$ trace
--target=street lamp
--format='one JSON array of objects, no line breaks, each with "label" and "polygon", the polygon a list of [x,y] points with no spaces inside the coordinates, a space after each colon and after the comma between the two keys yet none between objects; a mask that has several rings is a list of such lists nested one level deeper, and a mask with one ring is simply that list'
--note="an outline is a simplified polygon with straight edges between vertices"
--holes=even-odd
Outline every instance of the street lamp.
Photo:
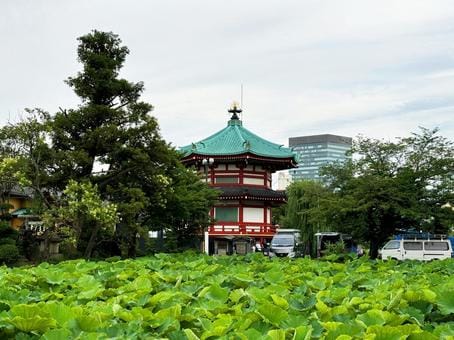
[{"label": "street lamp", "polygon": [[204,166],[205,180],[206,183],[208,183],[208,169],[209,165],[211,167],[214,163],[214,159],[212,158],[204,158],[202,161],[202,165]]}]

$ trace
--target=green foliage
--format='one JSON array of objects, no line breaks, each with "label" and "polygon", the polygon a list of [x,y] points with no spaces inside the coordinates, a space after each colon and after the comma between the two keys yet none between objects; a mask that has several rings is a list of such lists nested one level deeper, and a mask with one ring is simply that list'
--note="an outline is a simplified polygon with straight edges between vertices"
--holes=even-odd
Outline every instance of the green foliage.
[{"label": "green foliage", "polygon": [[318,182],[310,181],[298,181],[291,184],[287,190],[288,202],[285,209],[284,215],[280,218],[280,225],[285,228],[300,229],[301,233],[301,241],[303,245],[305,254],[312,254],[313,246],[314,233],[330,229],[330,222],[326,217],[326,215],[322,209],[326,203],[330,201],[332,194],[328,189]]},{"label": "green foliage", "polygon": [[345,252],[345,246],[344,242],[340,241],[341,242],[331,243],[327,244],[326,252],[324,252],[324,255],[336,255],[341,254]]},{"label": "green foliage", "polygon": [[[90,257],[95,246],[98,233],[103,233],[107,235],[112,235],[118,219],[117,212],[117,206],[102,199],[98,191],[97,186],[89,182],[80,183],[70,180],[63,193],[62,205],[44,215],[44,219],[49,226],[54,226],[56,232],[65,239],[63,246],[68,248],[72,245],[80,248],[79,241],[83,232],[90,232],[90,237],[88,242],[85,246],[85,256]],[[90,226],[89,230],[83,229],[81,225]]]},{"label": "green foliage", "polygon": [[18,236],[18,232],[10,226],[9,222],[5,221],[0,221],[0,264],[13,264],[18,260],[19,256],[19,250],[16,243]]},{"label": "green foliage", "polygon": [[113,229],[117,221],[117,209],[116,205],[102,200],[98,192],[97,186],[90,183],[78,183],[72,180],[71,179],[63,193],[66,195],[65,200],[67,205],[65,208],[65,216],[76,218],[79,216],[83,216],[100,224],[102,228]]},{"label": "green foliage", "polygon": [[454,223],[454,215],[451,210],[440,208],[443,204],[454,200],[453,180],[454,156],[453,143],[437,134],[437,130],[422,129],[420,134],[415,134],[411,137],[400,139],[396,142],[388,142],[361,137],[355,141],[352,152],[358,156],[351,162],[329,166],[323,170],[335,195],[331,201],[323,203],[323,209],[328,219],[337,224],[341,230],[351,234],[358,240],[370,241],[370,254],[373,259],[377,256],[379,246],[391,236],[398,228],[423,230],[438,233],[447,233],[449,226]]},{"label": "green foliage", "polygon": [[[56,215],[63,226],[68,224],[76,231],[74,236],[79,249],[85,249],[85,257],[94,253],[103,256],[121,255],[135,257],[138,236],[145,235],[149,229],[170,229],[176,240],[176,244],[185,244],[184,239],[197,223],[206,224],[208,217],[207,201],[212,202],[214,195],[208,188],[198,185],[199,179],[179,164],[180,155],[161,138],[157,121],[151,114],[153,107],[139,98],[145,88],[141,82],[130,82],[119,77],[129,51],[116,34],[95,30],[79,38],[77,55],[83,69],[66,82],[81,99],[81,105],[73,109],[62,109],[54,114],[49,114],[39,109],[27,110],[29,116],[20,123],[2,128],[0,132],[0,154],[21,164],[20,168],[36,194],[37,212],[49,211],[47,215]],[[112,224],[101,219],[111,219],[111,212],[100,206],[91,208],[82,201],[90,201],[89,197],[82,198],[78,192],[74,199],[67,197],[73,204],[66,203],[67,212],[55,212],[61,203],[59,194],[73,183],[87,183],[96,186],[101,199],[116,205],[121,222],[114,235],[98,225]],[[64,248],[71,248],[73,236]],[[100,166],[109,170],[98,172]],[[0,180],[2,176],[2,168],[0,163]]]},{"label": "green foliage", "polygon": [[397,265],[394,261],[370,261],[365,258],[338,263],[301,258],[290,261],[269,261],[259,254],[225,257],[210,257],[187,252],[176,255],[159,254],[151,257],[123,261],[113,258],[108,262],[65,261],[55,265],[44,263],[36,267],[16,268],[0,267],[0,274],[3,284],[0,288],[0,335],[4,338],[41,336],[45,339],[110,338],[187,338],[191,339],[226,338],[307,339],[314,338],[331,339],[392,338],[427,339],[444,338],[454,334],[453,315],[454,260],[446,260],[427,263],[407,261]]},{"label": "green foliage", "polygon": [[[168,195],[166,208],[159,213],[160,223],[156,220],[155,224],[165,228],[167,232],[167,243],[170,247],[166,250],[180,250],[190,248],[196,248],[198,244],[198,235],[209,223],[209,218],[208,213],[218,196],[218,192],[212,189],[205,183],[200,180],[196,173],[180,164],[179,163],[171,174],[172,184],[171,190]],[[173,246],[168,241],[174,241]]]},{"label": "green foliage", "polygon": [[6,243],[0,244],[0,263],[3,264],[12,264],[16,262],[18,260],[19,256],[19,251],[14,240],[14,244],[8,243],[10,244]]}]

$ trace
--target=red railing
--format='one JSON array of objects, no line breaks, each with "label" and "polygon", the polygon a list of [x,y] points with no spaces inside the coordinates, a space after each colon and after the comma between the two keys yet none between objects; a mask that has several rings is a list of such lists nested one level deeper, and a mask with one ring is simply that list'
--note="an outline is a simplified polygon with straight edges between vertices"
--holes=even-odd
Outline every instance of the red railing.
[{"label": "red railing", "polygon": [[267,225],[255,223],[249,223],[247,224],[219,224],[208,227],[209,235],[268,235],[270,236],[276,234],[276,227],[273,225]]}]

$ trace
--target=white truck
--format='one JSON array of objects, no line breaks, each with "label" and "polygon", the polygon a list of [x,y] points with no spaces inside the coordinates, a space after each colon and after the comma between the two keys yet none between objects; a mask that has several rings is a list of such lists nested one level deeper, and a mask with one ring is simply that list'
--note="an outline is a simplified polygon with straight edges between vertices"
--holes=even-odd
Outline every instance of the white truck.
[{"label": "white truck", "polygon": [[426,261],[438,259],[445,259],[454,257],[454,254],[451,242],[448,238],[442,235],[438,236],[433,235],[428,238],[406,237],[405,236],[398,239],[391,240],[385,244],[379,253],[383,260],[391,259],[402,260],[417,260]]},{"label": "white truck", "polygon": [[287,229],[279,228],[273,238],[271,242],[269,256],[288,257],[292,258],[296,256],[296,248],[299,244],[300,240],[300,233],[299,229]]}]

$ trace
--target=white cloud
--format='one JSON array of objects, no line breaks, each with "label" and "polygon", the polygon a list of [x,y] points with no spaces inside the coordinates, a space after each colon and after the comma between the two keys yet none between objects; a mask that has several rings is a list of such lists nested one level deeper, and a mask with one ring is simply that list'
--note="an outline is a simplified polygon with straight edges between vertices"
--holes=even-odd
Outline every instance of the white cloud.
[{"label": "white cloud", "polygon": [[240,98],[240,84],[244,83],[245,127],[278,143],[286,144],[290,136],[318,133],[335,133],[353,136],[361,133],[375,137],[391,137],[408,134],[419,126],[440,126],[443,134],[454,139],[454,127],[450,119],[454,98],[454,44],[454,8],[452,1],[400,0],[371,0],[239,1],[219,2],[204,0],[186,2],[170,0],[165,2],[145,1],[58,1],[54,0],[16,1],[9,0],[0,2],[0,41],[5,52],[0,55],[0,63],[3,67],[0,88],[0,122],[15,115],[25,107],[40,107],[52,111],[60,107],[74,107],[79,101],[63,81],[80,68],[76,61],[76,38],[94,28],[115,31],[132,51],[121,74],[129,80],[145,82],[144,99],[155,105],[163,136],[175,145],[183,145],[201,139],[223,127],[228,119],[227,109],[232,101]]}]

